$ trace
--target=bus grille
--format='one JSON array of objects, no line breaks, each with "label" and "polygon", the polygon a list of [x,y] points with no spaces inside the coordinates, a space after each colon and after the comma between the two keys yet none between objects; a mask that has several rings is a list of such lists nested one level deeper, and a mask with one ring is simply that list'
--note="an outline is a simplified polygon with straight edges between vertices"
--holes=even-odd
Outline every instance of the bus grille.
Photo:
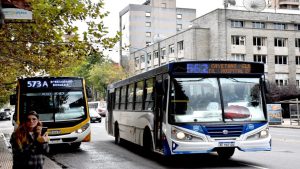
[{"label": "bus grille", "polygon": [[214,126],[203,126],[204,129],[209,136],[213,138],[222,137],[239,137],[242,133],[243,129],[243,125],[218,125]]}]

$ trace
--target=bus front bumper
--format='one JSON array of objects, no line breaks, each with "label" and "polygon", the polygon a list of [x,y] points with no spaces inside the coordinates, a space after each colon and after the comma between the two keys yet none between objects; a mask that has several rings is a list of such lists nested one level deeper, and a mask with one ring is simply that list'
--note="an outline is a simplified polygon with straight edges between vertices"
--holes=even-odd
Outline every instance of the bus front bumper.
[{"label": "bus front bumper", "polygon": [[252,140],[245,140],[241,141],[233,140],[221,140],[210,142],[184,142],[175,140],[171,140],[170,148],[171,152],[171,154],[192,154],[209,153],[213,151],[217,148],[225,148],[232,147],[237,148],[242,151],[270,151],[271,149],[271,137],[268,137],[264,139]]},{"label": "bus front bumper", "polygon": [[71,133],[62,135],[54,136],[49,136],[50,139],[49,144],[55,144],[72,143],[85,141],[84,140],[87,136],[88,138],[91,133],[91,129],[89,126],[86,130],[81,133],[76,133],[75,131]]}]

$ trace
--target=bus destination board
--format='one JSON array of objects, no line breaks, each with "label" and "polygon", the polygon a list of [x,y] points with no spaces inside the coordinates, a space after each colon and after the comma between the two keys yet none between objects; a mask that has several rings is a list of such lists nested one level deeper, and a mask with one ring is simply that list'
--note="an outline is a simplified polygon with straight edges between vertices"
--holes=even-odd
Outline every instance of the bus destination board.
[{"label": "bus destination board", "polygon": [[35,78],[37,79],[29,79],[25,81],[27,89],[33,89],[50,88],[63,88],[78,87],[82,87],[82,83],[81,80],[77,79],[41,79]]}]

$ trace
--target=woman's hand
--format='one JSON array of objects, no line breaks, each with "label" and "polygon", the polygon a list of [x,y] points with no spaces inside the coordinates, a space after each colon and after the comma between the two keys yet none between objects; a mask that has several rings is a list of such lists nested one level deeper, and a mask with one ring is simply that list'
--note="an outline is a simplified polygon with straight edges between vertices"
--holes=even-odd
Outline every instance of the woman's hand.
[{"label": "woman's hand", "polygon": [[41,126],[37,126],[36,129],[37,134],[38,132],[38,136],[41,136],[42,128]]},{"label": "woman's hand", "polygon": [[37,140],[38,142],[43,143],[49,142],[50,138],[49,140],[48,133],[46,132],[43,136],[39,135],[37,138]]}]

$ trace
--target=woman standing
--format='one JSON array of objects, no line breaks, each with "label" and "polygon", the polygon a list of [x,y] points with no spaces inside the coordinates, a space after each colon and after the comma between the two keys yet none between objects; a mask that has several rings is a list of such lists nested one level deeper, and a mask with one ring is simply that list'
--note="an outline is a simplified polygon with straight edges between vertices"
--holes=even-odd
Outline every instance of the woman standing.
[{"label": "woman standing", "polygon": [[25,115],[25,121],[20,124],[16,130],[12,134],[10,141],[12,147],[13,157],[13,169],[42,169],[44,162],[44,154],[49,152],[49,146],[48,144],[49,138],[46,132],[43,136],[41,133],[42,129],[42,124],[39,120],[39,115],[35,111],[31,111]]}]

